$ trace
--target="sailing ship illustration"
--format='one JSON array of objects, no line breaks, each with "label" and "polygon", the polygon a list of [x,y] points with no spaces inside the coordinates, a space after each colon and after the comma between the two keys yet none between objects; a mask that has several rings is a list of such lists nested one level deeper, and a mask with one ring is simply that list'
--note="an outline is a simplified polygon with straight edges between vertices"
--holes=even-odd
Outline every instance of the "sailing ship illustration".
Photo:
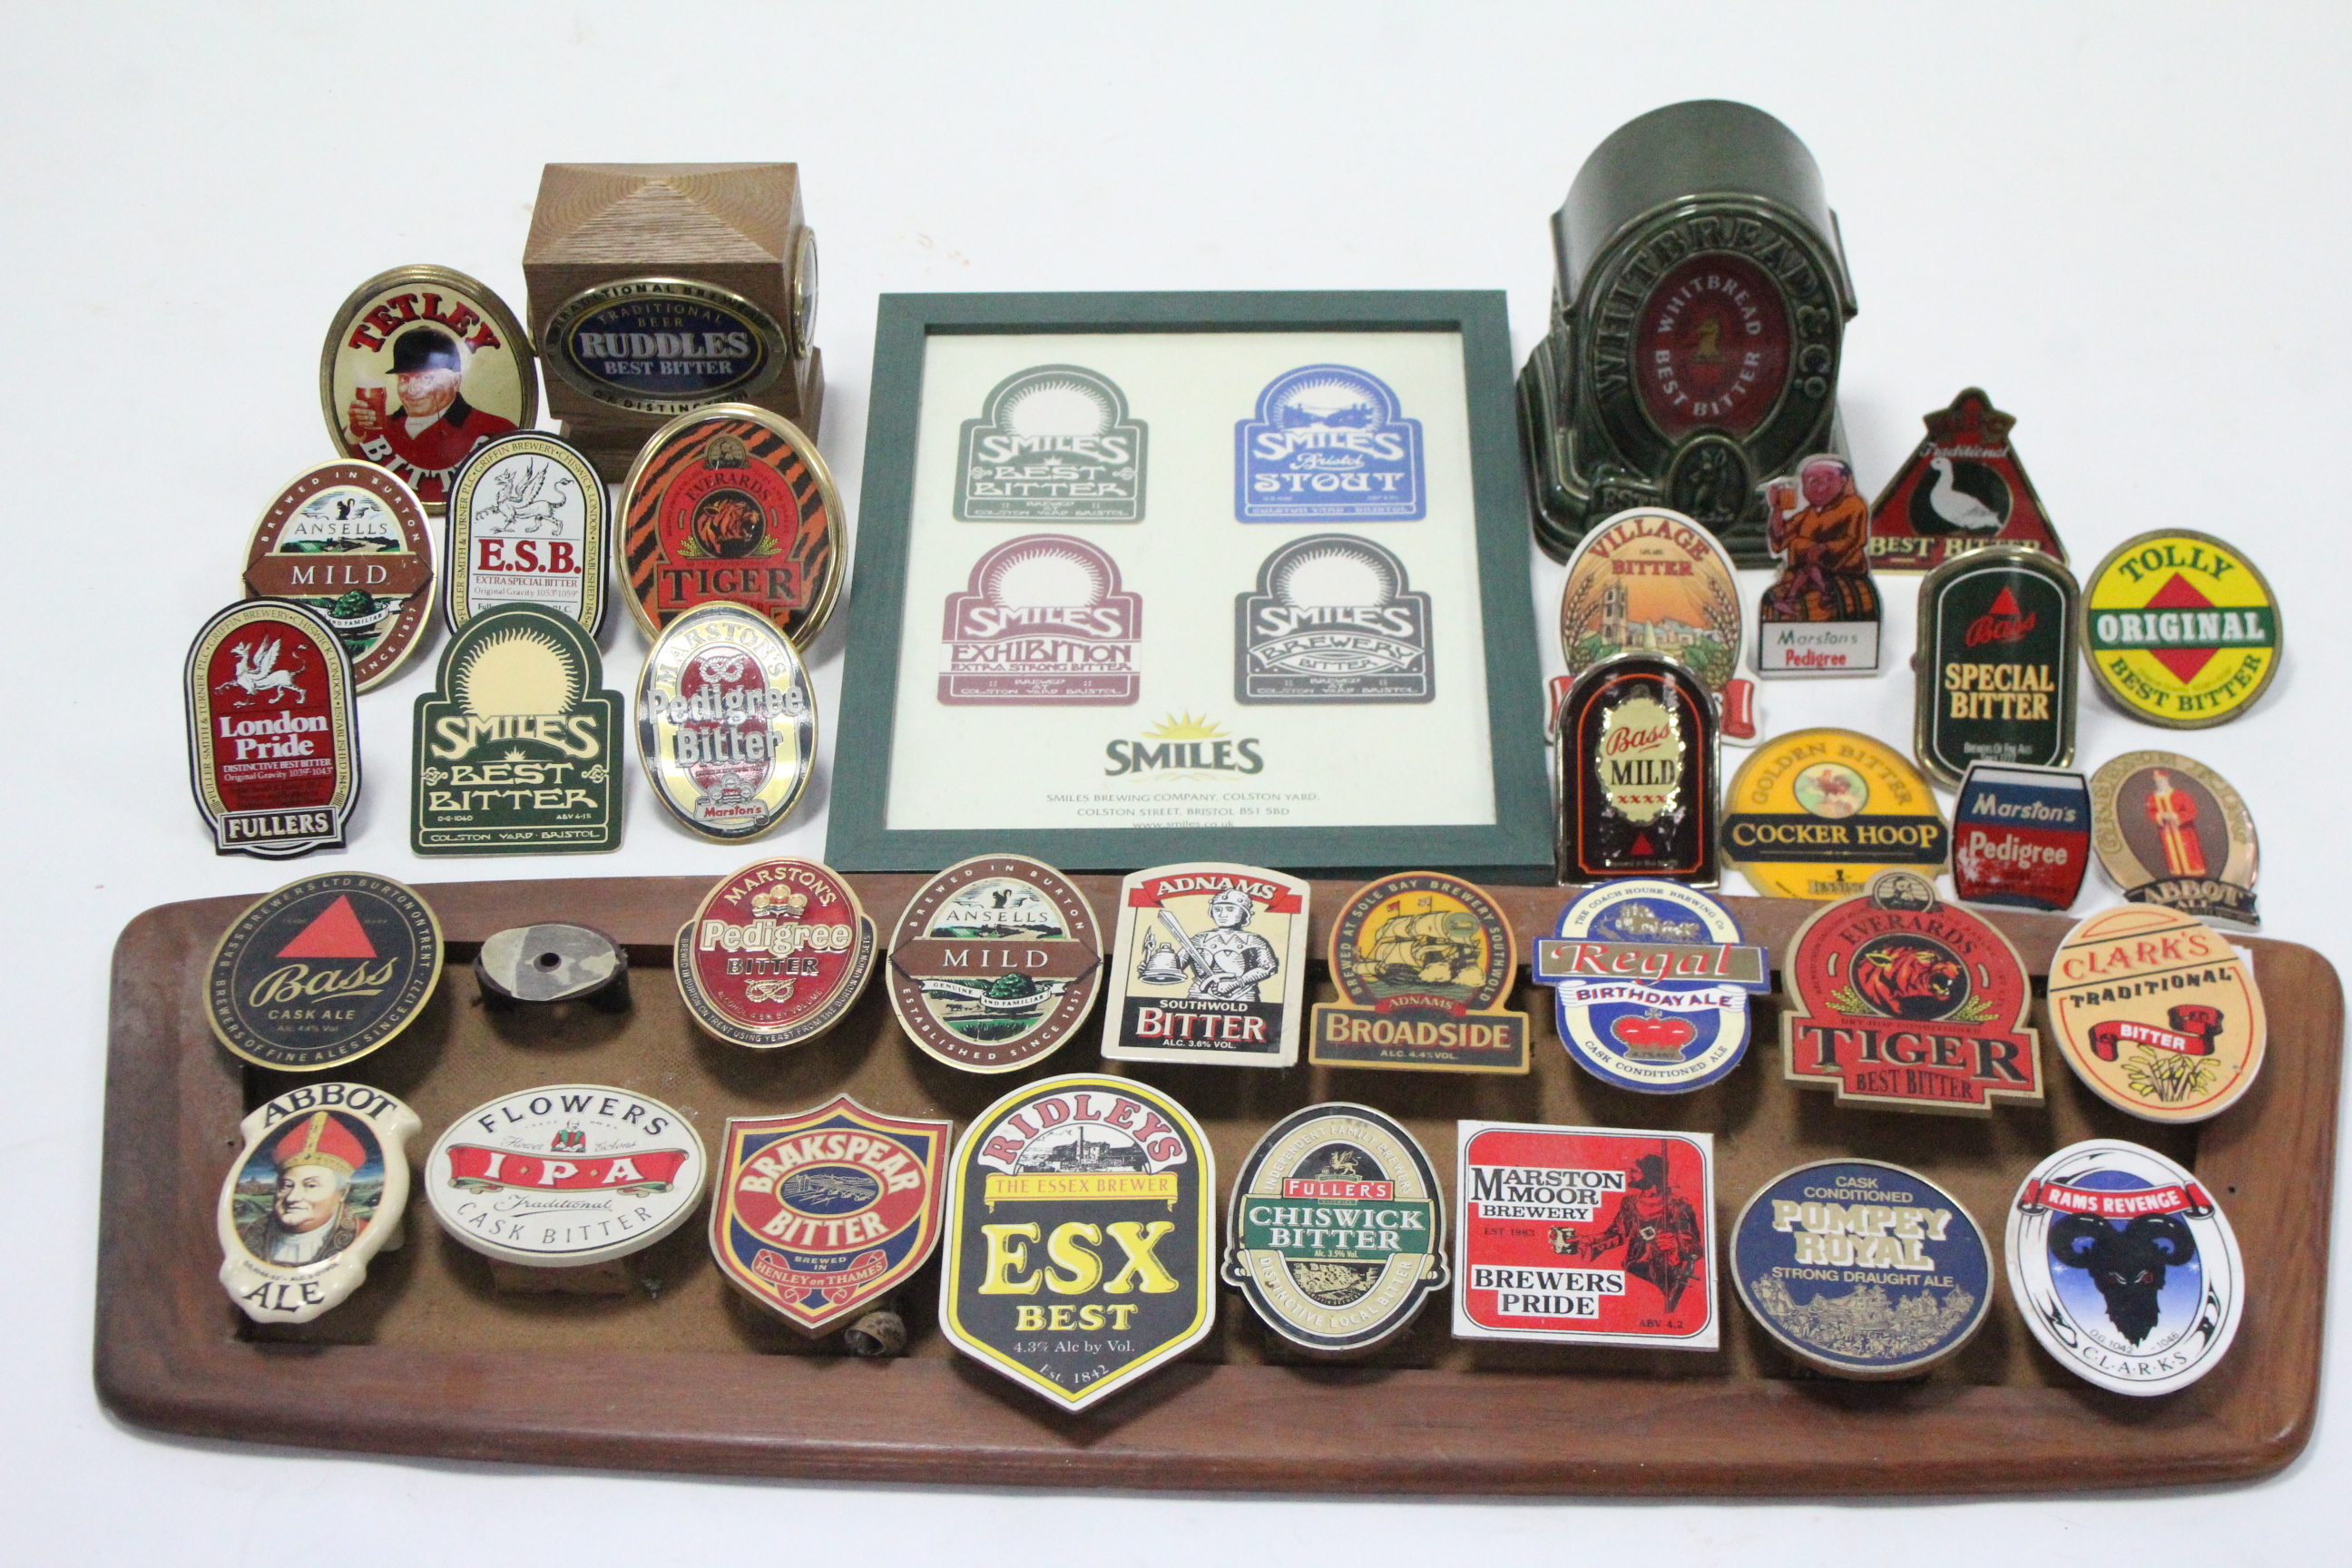
[{"label": "sailing ship illustration", "polygon": [[1359,978],[1378,995],[1406,990],[1466,996],[1486,979],[1486,946],[1479,920],[1468,911],[1460,910],[1394,913],[1374,929],[1369,949],[1360,947],[1351,963]]}]

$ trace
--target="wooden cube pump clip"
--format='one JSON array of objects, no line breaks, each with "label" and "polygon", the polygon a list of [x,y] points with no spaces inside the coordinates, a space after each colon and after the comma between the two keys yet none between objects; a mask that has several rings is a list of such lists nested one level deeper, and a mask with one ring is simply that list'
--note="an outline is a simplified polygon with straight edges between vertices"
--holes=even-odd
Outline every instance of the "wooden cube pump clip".
[{"label": "wooden cube pump clip", "polygon": [[718,391],[698,401],[748,402],[782,416],[815,438],[823,398],[822,358],[809,340],[817,282],[814,234],[804,223],[796,165],[783,162],[694,164],[548,163],[543,172],[523,259],[530,329],[544,364],[547,401],[563,434],[583,448],[606,480],[620,481],[647,437],[684,409],[674,406],[653,412],[622,405],[628,395],[607,386],[603,396],[586,392],[565,342],[550,338],[558,315],[589,291],[641,279],[677,279],[722,291],[753,306],[778,331],[767,349],[770,362],[743,386]]}]

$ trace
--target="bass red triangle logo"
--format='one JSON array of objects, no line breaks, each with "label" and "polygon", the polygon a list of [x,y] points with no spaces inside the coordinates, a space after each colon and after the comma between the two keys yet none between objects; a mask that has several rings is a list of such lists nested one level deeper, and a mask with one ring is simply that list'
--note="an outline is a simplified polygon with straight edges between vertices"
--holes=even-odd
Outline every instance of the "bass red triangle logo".
[{"label": "bass red triangle logo", "polygon": [[277,955],[280,958],[309,959],[374,959],[379,955],[357,917],[348,895],[338,895],[331,905],[315,918]]},{"label": "bass red triangle logo", "polygon": [[2022,613],[2011,589],[2004,584],[2000,590],[1988,613],[1997,616],[2015,616]]},{"label": "bass red triangle logo", "polygon": [[1629,853],[1633,856],[1639,857],[1654,856],[1657,852],[1645,832],[1640,832]]}]

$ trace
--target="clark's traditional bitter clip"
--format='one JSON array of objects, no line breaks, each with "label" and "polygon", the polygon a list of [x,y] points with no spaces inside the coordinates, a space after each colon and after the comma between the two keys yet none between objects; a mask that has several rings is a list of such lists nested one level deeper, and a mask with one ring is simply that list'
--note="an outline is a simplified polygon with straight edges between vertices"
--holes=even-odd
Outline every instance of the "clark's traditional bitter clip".
[{"label": "clark's traditional bitter clip", "polygon": [[2156,904],[2136,903],[2097,912],[2079,923],[2057,948],[2049,971],[2048,1006],[2053,1033],[2070,1067],[2091,1090],[2117,1109],[2149,1121],[2186,1124],[2210,1119],[2235,1103],[2252,1086],[2262,1066],[2267,1042],[2266,1013],[2251,963],[2217,931],[2185,912]]}]

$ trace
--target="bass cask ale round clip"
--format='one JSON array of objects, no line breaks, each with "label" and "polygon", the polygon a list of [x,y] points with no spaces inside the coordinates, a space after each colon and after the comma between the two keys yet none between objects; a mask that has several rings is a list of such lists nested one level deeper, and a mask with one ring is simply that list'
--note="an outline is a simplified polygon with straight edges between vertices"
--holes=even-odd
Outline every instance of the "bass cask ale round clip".
[{"label": "bass cask ale round clip", "polygon": [[534,1268],[571,1268],[610,1262],[649,1246],[683,1226],[701,1201],[708,1174],[704,1147],[692,1121],[659,1100],[612,1086],[565,1084],[530,1089],[483,1102],[453,1121],[435,1144],[425,1164],[427,1201],[445,1229],[466,1246],[496,1260]]},{"label": "bass cask ale round clip", "polygon": [[1862,1159],[1835,1159],[1796,1167],[1768,1182],[1742,1206],[1727,1252],[1734,1282],[1748,1310],[1769,1336],[1798,1360],[1832,1376],[1867,1381],[1916,1377],[1958,1353],[1984,1324],[1991,1304],[1993,1264],[1986,1237],[1960,1201],[1913,1170]]},{"label": "bass cask ale round clip", "polygon": [[1712,1134],[1463,1121],[1457,1124],[1456,1258],[1453,1331],[1456,1338],[1712,1351],[1718,1347]]},{"label": "bass cask ale round clip", "polygon": [[811,1336],[851,1321],[887,1297],[929,1259],[941,1234],[950,1121],[883,1117],[844,1094],[822,1106],[790,1116],[731,1119],[726,1123],[711,1209],[710,1248],[722,1274],[739,1289]]},{"label": "bass cask ale round clip", "polygon": [[246,600],[214,615],[194,639],[183,673],[192,787],[200,812],[214,831],[216,852],[285,859],[321,847],[341,847],[362,780],[353,676],[345,644],[324,620],[306,606],[280,600]]},{"label": "bass cask ale round clip", "polygon": [[1529,1069],[1528,1016],[1503,1007],[1517,980],[1516,939],[1509,919],[1477,886],[1442,872],[1415,871],[1379,879],[1352,894],[1331,926],[1328,963],[1340,1001],[1312,1008],[1308,1060],[1316,1065],[1395,1069],[1524,1074]]},{"label": "bass cask ale round clip", "polygon": [[1732,911],[1706,893],[1672,882],[1635,879],[1612,882],[1586,892],[1563,908],[1553,937],[1538,940],[1532,971],[1537,983],[1556,987],[1558,1037],[1577,1064],[1608,1085],[1645,1093],[1682,1093],[1706,1088],[1725,1079],[1742,1060],[1749,1039],[1748,1001],[1772,988],[1769,949],[1748,945]]},{"label": "bass cask ale round clip", "polygon": [[1795,934],[1783,963],[1790,1005],[1780,1014],[1785,1077],[1801,1085],[1835,1089],[1839,1106],[1963,1114],[1987,1114],[1997,1100],[2040,1104],[2044,1096],[2036,1031],[2027,1026],[2032,990],[2021,960],[2004,934],[1979,915],[1937,899],[1933,882],[1911,872],[1881,873],[1864,897],[1832,903],[1817,910]]},{"label": "bass cask ale round clip", "polygon": [[1006,1094],[969,1124],[950,1166],[939,1318],[941,1332],[961,1352],[1064,1409],[1083,1410],[1173,1360],[1207,1335],[1215,1319],[1215,1174],[1213,1152],[1199,1124],[1181,1105],[1146,1083],[1105,1075],[1071,1075],[1033,1082]]},{"label": "bass cask ale round clip", "polygon": [[923,885],[908,902],[890,940],[886,982],[892,1008],[904,1032],[923,1052],[952,1067],[981,1073],[1012,1072],[1057,1050],[1089,1016],[1101,984],[1102,938],[1091,907],[1082,892],[1057,870],[1032,858],[1005,855],[976,857],[952,865]]},{"label": "bass cask ale round clip", "polygon": [[2229,1351],[2242,1317],[2246,1282],[2244,1259],[2226,1215],[2191,1172],[2155,1151],[2125,1141],[2101,1139],[2074,1143],[2046,1157],[2025,1179],[2009,1213],[2004,1247],[2011,1287],[2026,1323],[2043,1350],[2066,1369],[2099,1387],[2127,1395],[2157,1396],[2184,1388],[2210,1372]]},{"label": "bass cask ale round clip", "polygon": [[403,1101],[368,1085],[333,1082],[304,1084],[257,1107],[240,1122],[243,1147],[226,1174],[216,1209],[216,1227],[224,1256],[219,1282],[249,1319],[263,1323],[306,1323],[339,1304],[364,1282],[369,1261],[399,1234],[411,1183],[405,1143],[421,1131],[420,1120]]},{"label": "bass cask ale round clip", "polygon": [[2251,1087],[2261,1067],[2266,1045],[2266,1013],[2250,963],[2218,931],[2185,912],[2158,905],[2137,903],[2097,912],[2079,923],[2057,948],[2049,971],[2048,1006],[2053,1035],[2076,1075],[2098,1096],[2118,1109],[2150,1121],[2182,1123],[2206,1121],[2230,1107]]},{"label": "bass cask ale round clip", "polygon": [[709,603],[737,603],[766,617],[798,648],[808,648],[832,612],[841,584],[846,520],[830,472],[813,438],[787,419],[746,403],[721,403],[681,416],[654,433],[636,458],[623,489],[623,570],[634,616],[650,638],[686,612]]},{"label": "bass cask ale round clip", "polygon": [[455,634],[474,616],[507,604],[532,603],[575,620],[593,637],[603,623],[609,525],[608,492],[584,452],[557,436],[535,430],[517,430],[484,442],[463,464],[452,482],[445,525],[443,620]]},{"label": "bass cask ale round clip", "polygon": [[1717,721],[1714,701],[1702,680],[1675,658],[1636,653],[1615,656],[1591,666],[1573,684],[1562,708],[1557,752],[1559,773],[1559,865],[1563,880],[1580,884],[1626,877],[1657,878],[1711,887],[1718,880],[1717,855],[1718,770]]},{"label": "bass cask ale round clip", "polygon": [[655,638],[636,690],[639,756],[656,798],[677,823],[699,837],[724,842],[754,839],[778,825],[797,804],[814,768],[817,739],[816,704],[805,666],[792,644],[765,616],[734,605],[711,603],[680,616]]},{"label": "bass cask ale round clip", "polygon": [[369,462],[337,459],[313,465],[283,488],[262,513],[249,544],[243,577],[247,597],[293,600],[316,612],[340,637],[351,659],[357,690],[370,690],[391,678],[417,647],[430,612],[434,569],[424,510],[415,492],[400,479]]},{"label": "bass cask ale round clip", "polygon": [[339,308],[321,352],[319,391],[330,434],[339,453],[385,468],[409,485],[431,511],[441,510],[458,468],[483,441],[536,423],[540,388],[531,344],[502,300],[479,281],[449,268],[420,265],[395,268],[363,282]]},{"label": "bass cask ale round clip", "polygon": [[208,965],[205,1005],[214,1034],[231,1053],[257,1066],[292,1072],[313,1072],[344,1065],[378,1048],[411,1025],[435,994],[443,964],[442,935],[434,913],[411,889],[394,880],[360,872],[331,872],[289,883],[250,905],[221,938]]},{"label": "bass cask ale round clip", "polygon": [[781,857],[756,862],[717,882],[676,938],[675,973],[688,1009],[706,1029],[720,1039],[758,1049],[801,1045],[835,1026],[862,991],[873,969],[877,934],[846,879],[819,861]]},{"label": "bass cask ale round clip", "polygon": [[2218,773],[2179,753],[2146,750],[2118,756],[2102,766],[2089,782],[2091,829],[2102,868],[2130,902],[2162,905],[2209,921],[2252,930],[2260,927],[2254,886],[2259,868],[2259,847],[2251,813],[2234,788]]},{"label": "bass cask ale round clip", "polygon": [[1260,1319],[1285,1340],[1311,1352],[1337,1356],[1367,1352],[1408,1329],[1430,1295],[1446,1283],[1444,1198],[1426,1154],[1406,1129],[1377,1110],[1351,1102],[1307,1106],[1271,1126],[1244,1160],[1231,1195],[1222,1278],[1240,1289]]},{"label": "bass cask ale round clip", "polygon": [[1920,587],[1915,674],[1915,755],[1932,778],[1951,787],[1977,763],[2063,768],[2073,761],[2076,724],[2075,629],[2078,590],[2071,573],[2053,556],[2033,549],[1999,545],[1956,555],[1929,573]]},{"label": "bass cask ale round clip", "polygon": [[2211,536],[2181,528],[2136,535],[2111,552],[2087,577],[2083,595],[2081,639],[2090,668],[2103,693],[2128,716],[2176,730],[2205,728],[2232,721],[2255,704],[2275,674],[2283,646],[2278,601],[2258,567],[2235,548]]}]

